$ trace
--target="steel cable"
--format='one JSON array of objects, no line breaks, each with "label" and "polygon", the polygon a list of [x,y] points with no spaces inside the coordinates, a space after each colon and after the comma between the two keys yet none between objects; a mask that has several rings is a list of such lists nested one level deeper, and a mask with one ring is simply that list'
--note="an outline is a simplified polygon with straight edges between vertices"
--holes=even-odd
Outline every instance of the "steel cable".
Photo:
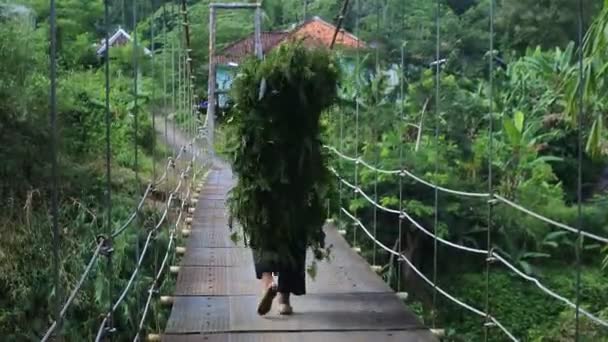
[{"label": "steel cable", "polygon": [[[489,123],[488,131],[489,135],[488,154],[488,191],[492,199],[494,196],[493,162],[494,152],[494,63],[494,1],[490,1],[490,21],[490,34],[489,41],[490,39],[489,72]],[[484,340],[487,342],[490,336],[490,329],[491,325],[490,314],[491,307],[490,298],[490,273],[492,257],[492,239],[493,217],[493,201],[487,201],[487,208],[488,212],[487,221],[487,229],[486,240],[488,252],[486,259],[485,285],[486,289],[485,299],[486,321],[484,325]]]},{"label": "steel cable", "polygon": [[[553,220],[543,216],[528,209],[499,195],[495,194],[492,196],[499,201],[504,203],[514,208],[549,224],[558,227],[576,234],[579,234],[579,230],[570,226]],[[608,243],[608,238],[607,238],[594,234],[583,231],[581,231],[580,234],[581,235],[603,243]]]},{"label": "steel cable", "polygon": [[61,322],[67,313],[67,311],[76,297],[78,293],[81,289],[93,266],[97,260],[104,244],[104,240],[100,240],[98,243],[96,248],[84,271],[74,289],[72,290],[68,299],[64,304],[57,319],[54,321],[41,340],[41,342],[46,342],[51,338],[53,333],[58,327],[58,322]]},{"label": "steel cable", "polygon": [[[436,7],[435,21],[436,37],[435,62],[435,90],[434,145],[435,150],[434,173],[436,176],[439,172],[439,139],[440,106],[441,102],[440,95],[441,78],[440,47],[441,42],[440,33],[440,14],[441,5],[440,0],[436,0]],[[436,186],[434,189],[434,204],[433,227],[435,234],[433,234],[433,283],[432,308],[432,320],[433,328],[436,328],[436,310],[437,288],[437,254],[438,248],[437,233],[439,226],[439,190]]]},{"label": "steel cable", "polygon": [[[138,17],[138,2],[133,0],[132,5],[133,37],[133,51],[132,55],[133,63],[133,100],[134,106],[133,110],[134,120],[134,135],[133,139],[134,153],[134,163],[136,186],[138,189],[140,182],[139,178],[138,151],[138,127],[139,107],[138,98],[139,93],[138,84],[139,70],[138,59],[139,49],[137,29]],[[139,230],[136,235],[135,248],[135,263],[139,259],[140,253],[140,245]],[[142,225],[140,206],[136,207],[134,219],[138,222],[137,226]],[[153,155],[153,175],[152,179],[156,179],[156,161],[154,157],[154,146],[152,147]],[[156,132],[153,119],[152,123],[154,135],[154,140],[156,136]],[[137,306],[140,301],[139,294],[137,294],[136,300]]]},{"label": "steel cable", "polygon": [[[360,72],[361,71],[357,70],[356,79],[355,112],[355,154],[358,159],[359,153],[359,139],[360,117],[360,95],[361,91],[360,76]],[[361,64],[360,51],[360,44],[358,39],[357,41],[356,58],[356,62],[359,69]],[[359,181],[359,167],[358,163],[355,163],[355,168],[354,172],[355,176],[355,183],[358,187]],[[360,35],[360,19],[358,14],[356,18],[355,27],[356,35]],[[357,248],[357,230],[354,226],[353,233],[353,247]],[[358,12],[360,13],[361,7],[360,0],[356,0],[356,4]],[[356,202],[358,196],[356,192],[353,197]],[[357,212],[355,207],[355,214]]]},{"label": "steel cable", "polygon": [[[108,245],[112,248],[113,237],[111,236],[112,232],[112,213],[111,180],[111,122],[110,99],[110,61],[109,57],[110,43],[110,35],[109,0],[105,0],[104,5],[105,46],[104,54],[105,70],[105,115],[106,135],[105,139],[106,147],[106,212],[107,217],[106,232],[108,239]],[[107,290],[107,296],[110,309],[112,305],[112,298],[113,276],[111,250],[107,255],[107,277],[108,281]],[[112,330],[112,317],[108,317],[109,329]]]},{"label": "steel cable", "polygon": [[[159,281],[163,274],[169,259],[175,239],[177,230],[182,218],[187,201],[182,199],[181,204],[175,224],[173,228],[170,232],[170,235],[165,254],[161,262],[160,266],[156,275],[152,282],[148,291],[148,295],[138,327],[137,333],[133,340],[135,342],[140,341],[141,337],[140,336],[143,330],[146,318],[149,311],[154,293]],[[189,199],[191,195],[191,187],[189,187],[187,193],[184,198]],[[191,183],[195,185],[197,173],[195,172]]]},{"label": "steel cable", "polygon": [[[481,255],[490,255],[490,259],[494,258],[513,271],[518,275],[524,279],[532,282],[545,293],[571,307],[575,309],[575,304],[550,289],[541,283],[537,278],[527,275],[512,264],[507,261],[507,259],[493,249],[489,250],[469,247],[454,243],[437,236],[424,227],[410,216],[407,212],[391,209],[384,206],[376,202],[367,194],[359,188],[344,179],[337,173],[335,169],[329,168],[338,178],[342,183],[356,192],[360,193],[369,203],[381,210],[390,213],[399,215],[409,221],[418,229],[428,236],[446,245],[463,251]],[[579,308],[578,311],[597,323],[608,328],[608,322],[597,317],[585,310]]]},{"label": "steel cable", "polygon": [[585,77],[584,76],[583,50],[584,46],[583,39],[583,4],[582,0],[578,0],[578,14],[577,12],[578,26],[577,38],[578,42],[578,86],[577,97],[578,101],[577,128],[577,183],[577,232],[578,238],[575,245],[576,265],[576,282],[575,289],[576,293],[575,304],[576,309],[575,318],[575,341],[579,342],[580,336],[580,317],[579,313],[580,303],[581,270],[582,228],[583,223],[582,214],[582,201],[583,203],[582,186],[583,140],[584,118],[584,95],[583,90]]},{"label": "steel cable", "polygon": [[[98,330],[95,342],[100,341],[104,336],[105,325],[110,321],[112,315],[124,300],[133,284],[140,270],[154,233],[158,231],[166,219],[173,200],[175,196],[180,190],[184,179],[188,176],[186,176],[194,166],[196,159],[196,154],[192,152],[192,157],[191,161],[185,170],[181,173],[179,181],[175,189],[171,193],[166,202],[164,211],[160,219],[152,230],[148,234],[142,251],[137,263],[136,267],[133,271],[126,285],[123,289],[118,299],[114,303],[111,308],[105,316]],[[188,189],[188,197],[190,193],[190,189]]]},{"label": "steel cable", "polygon": [[111,308],[105,316],[98,330],[95,341],[98,342],[104,337],[104,331],[113,314],[125,298],[139,273],[144,258],[150,245],[153,234],[158,231],[168,216],[168,212],[175,197],[175,196],[180,190],[187,173],[191,170],[191,164],[181,174],[180,179],[176,187],[172,192],[166,202],[164,211],[160,219],[157,223],[154,228],[149,231],[142,251],[136,266],[131,275],[126,285],[123,289],[118,298],[112,305]]},{"label": "steel cable", "polygon": [[[445,297],[460,306],[482,317],[487,317],[486,313],[456,298],[441,288],[437,286],[419,270],[414,265],[406,256],[388,247],[381,242],[377,240],[361,222],[348,211],[341,206],[341,211],[349,217],[357,226],[361,228],[372,241],[387,252],[400,258],[407,263],[410,268],[422,279],[428,284],[436,289],[438,293],[440,293]],[[494,317],[490,316],[491,320],[495,324],[513,341],[520,341],[508,330]]]},{"label": "steel cable", "polygon": [[[376,202],[368,195],[364,192],[358,187],[347,181],[340,176],[336,171],[336,170],[330,167],[330,171],[331,171],[339,178],[340,182],[356,192],[361,194],[368,202],[379,209],[388,213],[399,215],[401,219],[406,219],[428,236],[434,239],[436,235],[431,232],[425,228],[419,223],[410,216],[407,212],[400,210],[391,209],[380,204]],[[468,247],[453,243],[447,240],[437,237],[438,241],[455,248],[461,250],[478,254],[487,254],[487,250],[478,249],[476,248]]]},{"label": "steel cable", "polygon": [[[405,169],[401,170],[391,170],[379,169],[359,158],[353,158],[341,152],[334,147],[326,145],[323,147],[332,152],[342,159],[352,162],[359,163],[365,166],[370,170],[379,172],[383,174],[397,175],[402,174],[408,176],[416,181],[432,188],[436,188],[441,191],[457,195],[472,197],[478,197],[493,198],[511,207],[527,214],[556,227],[578,234],[578,229],[573,227],[556,221],[546,217],[522,206],[495,193],[491,197],[489,193],[483,193],[467,192],[445,188],[429,182],[415,175],[411,172]],[[608,238],[584,231],[581,231],[581,235],[600,242],[608,243]]]},{"label": "steel cable", "polygon": [[352,162],[356,162],[360,163],[365,166],[372,171],[382,173],[380,174],[398,175],[402,173],[413,179],[418,182],[438,190],[456,195],[472,197],[489,197],[489,193],[468,192],[450,189],[436,185],[421,178],[406,169],[392,170],[381,169],[374,166],[368,163],[361,158],[354,158],[347,155],[341,152],[334,147],[327,145],[323,147],[332,152],[341,158]]},{"label": "steel cable", "polygon": [[50,12],[49,16],[51,41],[50,46],[50,96],[49,100],[50,110],[51,152],[51,177],[52,181],[51,202],[52,229],[53,239],[53,282],[55,295],[53,301],[55,322],[61,323],[61,317],[60,305],[62,298],[62,290],[60,272],[60,256],[61,240],[59,224],[59,191],[58,158],[58,139],[57,116],[57,41],[56,4],[55,0],[50,0]]},{"label": "steel cable", "polygon": [[[104,247],[108,245],[111,250],[112,239],[121,235],[136,218],[143,206],[146,199],[155,186],[162,184],[167,178],[169,168],[175,165],[176,161],[180,159],[186,149],[186,144],[179,148],[177,156],[169,161],[162,176],[157,180],[149,183],[137,207],[123,224],[107,238],[101,237],[77,284],[71,292],[66,302],[61,306],[59,300],[56,305],[55,319],[43,337],[42,341],[48,340],[57,329],[84,283]],[[111,148],[110,144],[111,130],[111,124],[109,103],[110,97],[109,56],[109,7],[108,2],[104,1],[105,36],[104,41],[106,48],[104,52],[105,65],[106,125],[106,206],[108,218],[107,227],[111,227],[111,192],[110,188],[111,178]],[[51,128],[56,126],[56,99],[54,87],[56,91],[56,45],[53,45],[53,40],[57,38],[52,33],[51,41]],[[55,1],[51,0],[51,26],[55,26]],[[135,67],[134,84],[135,103],[137,100],[137,67]],[[137,113],[135,113],[135,139],[137,138]],[[134,32],[134,46],[137,47],[137,33]],[[138,178],[138,169],[136,156],[135,165],[136,178]],[[199,136],[195,136],[188,145],[192,146]],[[112,259],[108,256],[108,265],[111,269]],[[137,156],[137,145],[135,141],[135,153]],[[137,65],[135,55],[133,65]],[[136,13],[134,8],[134,18],[136,21]],[[56,268],[58,265],[58,249],[57,257]],[[60,246],[55,241],[54,246]],[[107,318],[111,324],[111,317]],[[111,287],[109,295],[111,298]]]},{"label": "steel cable", "polygon": [[[175,159],[171,159],[168,163],[164,173],[158,181],[154,183],[149,183],[148,186],[136,208],[129,216],[127,220],[117,229],[111,234],[112,238],[115,238],[119,236],[127,229],[137,216],[137,213],[142,209],[146,199],[153,189],[155,185],[160,185],[167,178],[168,170],[174,162],[181,158],[186,147],[185,145],[179,148],[179,152]],[[80,279],[83,280],[87,278],[91,270],[91,267],[87,266],[81,275]],[[45,334],[45,336],[57,329],[57,321],[56,318]],[[83,284],[82,283],[75,287],[70,296],[71,297],[76,295],[81,289]],[[69,300],[64,303],[62,311],[69,309],[74,300]],[[87,265],[92,265],[99,255],[94,253],[92,257],[88,261]],[[65,317],[65,313],[59,316],[61,320]],[[195,137],[194,141],[200,137]],[[99,247],[99,242],[95,245]]]}]

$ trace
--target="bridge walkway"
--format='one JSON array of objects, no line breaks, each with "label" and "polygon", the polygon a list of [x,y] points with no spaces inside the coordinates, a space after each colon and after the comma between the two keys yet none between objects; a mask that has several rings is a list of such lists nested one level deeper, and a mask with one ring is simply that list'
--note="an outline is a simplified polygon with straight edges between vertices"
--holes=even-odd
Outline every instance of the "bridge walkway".
[{"label": "bridge walkway", "polygon": [[196,341],[223,342],[291,341],[308,342],[334,341],[339,342],[388,341],[428,342],[437,340],[430,332],[385,283],[333,228],[327,227],[327,244],[333,244],[332,261],[319,263],[315,279],[307,279],[307,296],[293,297],[292,302],[295,312],[293,316],[279,316],[275,308],[267,315],[262,317],[256,314],[257,303],[261,294],[260,286],[255,277],[251,250],[235,243],[230,239],[225,204],[227,193],[234,182],[230,169],[224,165],[215,167],[209,175],[200,195],[194,215],[191,233],[187,241],[185,254],[181,260],[172,309],[163,340],[171,342],[192,342]]}]

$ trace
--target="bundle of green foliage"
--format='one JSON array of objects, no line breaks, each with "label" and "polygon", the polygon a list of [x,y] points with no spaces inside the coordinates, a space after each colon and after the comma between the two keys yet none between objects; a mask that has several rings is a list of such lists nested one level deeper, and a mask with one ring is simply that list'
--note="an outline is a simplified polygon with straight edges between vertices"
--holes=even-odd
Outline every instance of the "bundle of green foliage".
[{"label": "bundle of green foliage", "polygon": [[234,130],[234,143],[228,148],[234,171],[239,175],[238,183],[231,193],[229,203],[231,214],[243,227],[245,235],[253,248],[272,252],[283,261],[292,259],[288,244],[306,239],[307,246],[312,248],[317,259],[323,258],[325,251],[322,227],[325,219],[324,201],[328,192],[331,179],[328,174],[320,138],[320,117],[322,112],[333,104],[336,97],[339,72],[332,57],[322,50],[308,50],[299,43],[280,46],[262,61],[250,59],[242,67],[233,87],[233,95],[236,105],[230,122]]}]

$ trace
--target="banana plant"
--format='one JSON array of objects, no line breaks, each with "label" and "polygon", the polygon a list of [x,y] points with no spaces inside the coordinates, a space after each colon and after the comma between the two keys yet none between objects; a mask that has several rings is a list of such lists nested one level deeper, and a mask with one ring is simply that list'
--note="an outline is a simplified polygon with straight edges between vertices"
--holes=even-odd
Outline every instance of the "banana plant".
[{"label": "banana plant", "polygon": [[[538,145],[542,140],[555,134],[554,132],[544,133],[538,133],[542,127],[540,120],[532,120],[527,122],[524,113],[520,111],[516,111],[513,117],[505,117],[503,120],[503,131],[506,137],[506,140],[514,153],[516,155],[523,153],[525,148],[531,151],[536,151],[539,147]],[[542,160],[549,161],[556,161],[561,159],[552,157],[547,159],[546,157]]]},{"label": "banana plant", "polygon": [[[591,127],[587,135],[586,151],[592,158],[597,158],[606,153],[604,146],[605,142],[604,121],[608,107],[604,99],[608,90],[608,84],[605,80],[608,75],[608,34],[608,0],[604,0],[604,8],[598,15],[585,36],[582,48],[584,57],[581,71],[577,62],[567,71],[566,76],[568,80],[567,97],[567,108],[566,112],[569,119],[574,123],[586,118],[579,118],[580,114],[587,113],[591,116]],[[582,93],[583,111],[580,113],[580,97]],[[580,80],[582,74],[582,83]]]},{"label": "banana plant", "polygon": [[513,262],[515,266],[523,270],[527,275],[536,274],[540,271],[531,263],[532,260],[544,258],[550,258],[550,254],[532,251],[529,250],[525,240],[521,246],[517,244],[512,236],[504,231],[502,231],[503,238],[503,247],[495,246],[495,249]]},{"label": "banana plant", "polygon": [[530,120],[526,121],[526,117],[522,111],[516,111],[513,117],[503,117],[503,143],[509,152],[506,161],[500,163],[500,169],[505,170],[513,170],[506,173],[502,182],[504,195],[512,195],[525,179],[529,178],[527,175],[534,166],[539,163],[562,161],[562,159],[554,156],[539,156],[538,153],[542,146],[541,142],[555,134],[557,132],[541,133],[542,124],[539,119]]}]

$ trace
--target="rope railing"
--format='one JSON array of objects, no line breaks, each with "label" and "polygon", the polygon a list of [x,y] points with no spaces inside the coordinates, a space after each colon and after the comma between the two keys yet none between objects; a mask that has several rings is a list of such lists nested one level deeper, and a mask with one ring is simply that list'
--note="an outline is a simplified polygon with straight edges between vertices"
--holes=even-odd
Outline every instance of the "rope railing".
[{"label": "rope railing", "polygon": [[[141,318],[139,322],[137,332],[133,340],[135,342],[140,341],[146,318],[151,306],[151,302],[157,286],[164,272],[172,249],[175,242],[176,234],[177,230],[182,219],[185,207],[191,195],[191,187],[188,187],[187,194],[183,197],[187,200],[182,200],[174,226],[170,231],[169,242],[168,240],[166,251],[158,270],[148,290],[148,294]],[[195,168],[191,183],[191,184],[195,184],[198,173],[197,173]],[[199,154],[199,150],[193,152],[193,162],[195,162],[196,158]]]},{"label": "rope railing", "polygon": [[163,274],[165,269],[175,240],[177,227],[181,222],[186,202],[183,199],[179,211],[178,216],[176,220],[175,227],[171,230],[168,243],[166,252],[164,256],[158,271],[152,283],[152,284],[148,290],[148,294],[141,318],[139,322],[137,331],[136,335],[132,341],[136,342],[140,341],[140,334],[144,327],[145,321],[150,308],[155,290],[160,279]]},{"label": "rope railing", "polygon": [[[203,131],[195,132],[195,122],[188,129],[192,140],[179,148],[173,157],[169,158],[163,174],[157,178],[156,169],[156,159],[153,152],[153,178],[146,186],[134,209],[123,223],[113,230],[112,216],[111,165],[112,156],[111,141],[111,127],[112,119],[110,105],[110,61],[109,56],[110,42],[110,1],[104,1],[104,40],[106,48],[103,55],[104,62],[105,118],[105,192],[104,196],[107,220],[104,224],[104,234],[99,236],[91,248],[93,252],[66,301],[61,306],[62,292],[59,281],[60,230],[57,219],[58,215],[57,201],[58,197],[57,184],[57,176],[52,177],[54,181],[53,204],[53,231],[54,245],[53,254],[55,297],[53,321],[41,340],[48,341],[61,330],[61,324],[101,256],[107,256],[108,268],[106,293],[108,298],[109,309],[100,329],[103,331],[106,326],[113,330],[112,314],[125,298],[141,268],[144,257],[149,248],[152,235],[166,221],[171,202],[175,200],[176,192],[181,188],[185,172],[189,172],[200,152],[193,146]],[[169,196],[167,204],[160,220],[148,234],[144,248],[140,256],[138,243],[136,251],[137,265],[130,278],[117,300],[113,296],[113,284],[115,280],[112,271],[112,251],[113,239],[124,233],[137,219],[148,198],[155,188],[167,181],[170,169],[176,167],[176,163],[185,153],[188,147],[192,148],[192,159],[186,171],[182,172],[178,187]],[[50,1],[51,47],[50,63],[51,69],[51,95],[50,99],[51,111],[51,130],[55,139],[52,142],[54,161],[54,175],[57,175],[56,154],[56,140],[57,136],[56,119],[56,86],[57,82],[56,61],[56,1]],[[137,137],[139,109],[138,98],[138,74],[139,66],[138,56],[133,55],[134,137]],[[180,99],[179,105],[186,103],[183,108],[190,108],[189,115],[194,118],[193,104],[194,92],[194,76],[189,72],[183,77],[184,85],[188,86],[188,95]],[[139,184],[139,145],[134,139],[134,167],[136,183]],[[180,67],[182,63],[191,67],[190,48],[179,47],[186,52],[186,58],[179,61]],[[133,25],[138,23],[138,4],[133,2]],[[139,48],[137,32],[133,32],[133,44],[135,49]],[[170,143],[167,126],[167,116],[165,116],[165,140]],[[167,42],[167,18],[164,14],[164,35]],[[178,96],[186,91],[180,83]],[[175,110],[176,93],[173,89],[173,106]],[[174,126],[172,146],[176,146]],[[152,37],[150,41],[154,42],[154,27],[151,27]],[[162,78],[166,84],[166,67]],[[184,0],[181,5],[186,11],[186,5]],[[164,4],[162,13],[166,14]],[[185,25],[189,25],[185,16]],[[154,118],[152,125],[155,131]],[[154,44],[152,48],[154,59]],[[164,90],[168,91],[165,83]],[[172,56],[176,51],[172,49]],[[172,68],[175,72],[175,63]],[[125,17],[123,12],[123,22]]]},{"label": "rope railing", "polygon": [[493,323],[497,326],[513,341],[519,341],[516,337],[499,322],[496,318],[460,300],[438,286],[427,277],[403,254],[392,249],[381,242],[367,229],[363,223],[354,216],[347,210],[342,207],[339,209],[354,222],[357,226],[361,228],[366,235],[372,240],[372,242],[389,253],[397,257],[406,262],[411,269],[422,279],[439,293],[454,303],[482,317],[489,317]]},{"label": "rope railing", "polygon": [[[147,315],[150,309],[152,300],[159,282],[166,269],[170,254],[174,245],[179,225],[181,222],[184,212],[186,206],[187,200],[182,200],[175,223],[170,231],[169,242],[168,240],[166,251],[158,270],[148,290],[148,295],[138,326],[137,332],[132,342],[139,342],[141,339],[141,332],[143,331]],[[184,198],[187,199],[191,196],[191,188],[189,187],[187,193]],[[196,183],[197,172],[195,172],[192,180],[192,184]],[[206,179],[206,176],[202,177]]]},{"label": "rope railing", "polygon": [[[513,208],[525,213],[535,218],[557,227],[568,231],[572,233],[579,234],[578,229],[562,223],[553,220],[530,210],[497,194],[494,194],[494,198],[501,202],[506,204]],[[608,243],[608,238],[604,237],[584,231],[579,232],[581,235],[603,243]]]},{"label": "rope railing", "polygon": [[368,202],[377,208],[386,212],[399,215],[401,221],[405,218],[426,235],[444,244],[454,248],[472,253],[484,255],[488,254],[491,258],[495,259],[524,279],[533,283],[541,290],[548,295],[560,301],[566,305],[576,310],[598,324],[608,328],[608,321],[604,320],[581,308],[577,308],[573,302],[553,291],[541,283],[539,279],[526,274],[509,262],[499,253],[493,249],[487,250],[469,247],[454,243],[440,237],[426,229],[406,212],[392,209],[383,206],[375,201],[360,188],[342,178],[334,168],[329,168],[343,184],[362,195]]},{"label": "rope railing", "polygon": [[[401,220],[405,218],[409,221],[426,235],[432,238],[437,236],[425,228],[419,223],[410,216],[407,212],[388,208],[378,203],[367,194],[358,187],[349,182],[344,179],[336,172],[334,168],[329,168],[339,179],[342,183],[356,192],[360,194],[371,204],[377,208],[383,211],[390,213],[399,215]],[[487,254],[487,250],[485,250],[459,245],[439,237],[437,237],[438,241],[455,248],[469,252],[480,254]]]},{"label": "rope railing", "polygon": [[[497,194],[481,193],[460,191],[442,187],[427,181],[417,176],[410,171],[405,169],[399,170],[392,170],[380,169],[373,166],[366,162],[361,158],[356,158],[346,155],[335,148],[331,146],[325,145],[324,147],[332,152],[342,159],[352,162],[362,164],[372,171],[392,175],[407,176],[434,189],[451,194],[464,196],[475,197],[492,198],[509,206],[544,222],[572,233],[578,234],[578,229],[568,225],[556,221],[537,213],[503,197],[503,196]],[[608,243],[608,238],[584,231],[581,231],[581,235],[602,243]]]},{"label": "rope railing", "polygon": [[[402,154],[403,144],[399,144],[399,170],[387,170],[382,168],[377,155],[375,165],[364,160],[361,154],[359,135],[359,62],[355,71],[357,78],[357,90],[355,94],[357,107],[351,113],[354,126],[352,155],[344,154],[344,137],[343,110],[339,115],[339,140],[323,147],[339,157],[336,162],[341,166],[344,160],[353,163],[354,184],[342,179],[333,167],[329,169],[339,178],[339,202],[337,215],[339,220],[346,214],[355,224],[355,228],[349,233],[354,237],[353,247],[357,247],[357,226],[373,241],[374,251],[373,258],[375,267],[375,248],[378,246],[407,263],[412,270],[433,288],[433,327],[435,327],[435,294],[439,293],[460,306],[485,319],[483,326],[483,341],[495,340],[491,327],[499,327],[512,341],[517,341],[516,337],[493,316],[493,294],[490,275],[492,263],[500,263],[519,277],[532,283],[544,293],[575,310],[575,340],[579,341],[581,334],[579,315],[583,315],[599,325],[606,327],[608,323],[580,307],[582,237],[603,243],[608,243],[608,238],[583,230],[582,209],[582,167],[583,143],[582,138],[584,111],[582,86],[578,86],[578,118],[577,122],[578,145],[577,206],[578,211],[576,228],[554,220],[496,193],[494,160],[496,123],[495,102],[495,67],[494,63],[495,43],[495,4],[491,1],[489,5],[489,55],[487,60],[488,72],[487,90],[489,104],[487,114],[488,153],[487,164],[488,170],[487,191],[465,191],[447,188],[423,179],[406,168]],[[521,271],[493,248],[494,205],[502,204],[554,227],[577,235],[578,242],[574,245],[576,257],[576,300],[572,301],[551,290],[538,279]],[[437,242],[466,252],[485,256],[485,264],[484,299],[478,303],[483,310],[478,309],[461,301],[437,286]],[[487,217],[486,248],[474,248],[462,245],[437,236],[438,216],[440,206],[438,193],[443,193],[466,197],[482,198],[488,205]],[[376,239],[377,209],[393,214],[399,215],[399,233],[398,242],[401,243],[401,222],[406,219],[421,232],[433,239],[433,278],[427,277],[410,262],[401,252],[401,248],[396,252],[397,244],[391,249]],[[402,187],[405,176],[434,190],[434,230],[426,229],[403,209]],[[439,131],[442,112],[441,93],[442,70],[441,65],[441,18],[444,12],[440,0],[435,0],[435,62],[431,64],[434,74],[434,147],[432,151],[437,153],[439,148]],[[399,210],[392,209],[380,204],[378,197],[378,174],[387,175],[397,175],[399,179]],[[358,199],[360,195],[373,206],[373,234],[357,218]],[[374,195],[370,196],[361,189],[360,178],[360,164],[373,172],[376,180],[373,184]],[[578,0],[578,41],[581,46],[583,39],[583,0]],[[357,204],[352,213],[345,209],[343,187],[355,193],[351,197]],[[582,48],[578,50],[579,85],[584,83]],[[402,62],[400,102],[404,101],[403,89],[405,64]],[[439,161],[436,157],[434,161],[434,173],[438,175]],[[377,138],[378,133],[372,126],[372,140]],[[358,28],[360,10],[355,17]],[[376,65],[378,65],[378,50],[376,50]],[[380,21],[380,11],[375,15]],[[423,129],[419,128],[418,140]],[[403,118],[403,106],[399,116]],[[377,120],[374,118],[371,125],[375,125]],[[398,281],[397,288],[401,289]]]},{"label": "rope railing", "polygon": [[[53,322],[41,340],[43,342],[48,341],[58,326],[57,322],[63,320],[74,300],[82,288],[86,279],[92,270],[92,267],[102,253],[103,249],[107,242],[107,238],[100,236],[93,254],[89,260],[86,267],[81,275],[77,284],[71,292],[70,295],[63,306],[58,319]],[[151,189],[151,185],[149,185],[136,210],[123,225],[113,234],[113,238],[119,236],[127,228],[129,224],[133,222],[137,215],[138,211],[142,208],[148,193]]]},{"label": "rope railing", "polygon": [[[64,319],[75,298],[82,288],[86,279],[92,270],[92,267],[100,255],[103,248],[107,241],[107,237],[99,236],[95,249],[78,281],[77,285],[73,288],[68,298],[63,305],[58,318],[54,320],[41,340],[43,342],[48,341],[57,328],[58,326],[58,322]],[[170,159],[165,170],[165,173],[160,177],[158,181],[149,183],[136,208],[129,216],[127,220],[116,230],[112,234],[113,238],[120,236],[130,225],[134,221],[141,210],[148,196],[153,189],[154,185],[160,185],[167,178],[168,170],[182,155],[186,148],[185,144],[179,150],[179,152],[174,159]],[[193,141],[197,139],[196,137]]]},{"label": "rope railing", "polygon": [[[141,210],[148,196],[155,186],[161,185],[165,181],[167,177],[169,168],[174,167],[178,159],[180,159],[186,149],[186,145],[183,145],[180,149],[175,159],[170,158],[165,169],[164,174],[160,177],[158,181],[154,181],[149,183],[136,208],[130,215],[123,225],[114,232],[113,231],[112,237],[116,237],[122,234],[130,225],[135,219]],[[195,138],[193,141],[197,140]],[[192,145],[192,143],[189,144]]]},{"label": "rope railing", "polygon": [[105,239],[99,239],[97,246],[84,271],[80,277],[78,282],[65,303],[62,308],[59,315],[46,332],[44,336],[42,337],[41,342],[45,342],[49,340],[52,336],[58,325],[58,322],[62,321],[65,317],[69,308],[72,304],[77,295],[83,286],[86,279],[91,271],[94,264],[97,260],[100,255],[105,243]]},{"label": "rope railing", "polygon": [[489,197],[488,193],[473,192],[469,192],[451,189],[439,186],[425,180],[404,168],[405,169],[393,170],[389,170],[378,168],[370,164],[361,158],[354,158],[344,154],[334,147],[326,145],[323,147],[332,152],[341,158],[348,161],[362,164],[370,170],[376,172],[383,174],[394,175],[405,175],[415,180],[416,181],[434,189],[436,189],[446,193],[450,193],[456,195],[472,197]]},{"label": "rope railing", "polygon": [[154,228],[149,231],[142,251],[137,264],[130,277],[129,280],[118,298],[112,306],[110,311],[106,313],[98,330],[95,341],[98,342],[105,336],[104,332],[106,331],[106,325],[111,316],[125,299],[137,276],[138,275],[145,256],[149,248],[153,236],[161,227],[168,216],[168,212],[176,195],[180,190],[188,173],[189,173],[193,165],[188,165],[188,167],[181,173],[179,182],[176,187],[172,192],[166,202],[164,211],[160,219],[157,223]]}]

